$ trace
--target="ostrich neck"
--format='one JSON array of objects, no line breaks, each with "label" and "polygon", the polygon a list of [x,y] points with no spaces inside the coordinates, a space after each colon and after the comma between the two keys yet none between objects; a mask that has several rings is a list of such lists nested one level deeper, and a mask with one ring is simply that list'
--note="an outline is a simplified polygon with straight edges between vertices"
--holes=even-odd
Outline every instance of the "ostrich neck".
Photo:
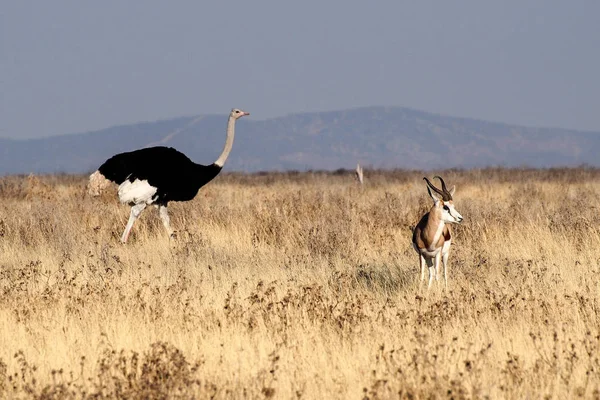
[{"label": "ostrich neck", "polygon": [[235,125],[236,119],[230,116],[228,121],[226,139],[225,143],[224,148],[221,154],[214,164],[222,168],[229,155],[233,145],[235,129]]}]

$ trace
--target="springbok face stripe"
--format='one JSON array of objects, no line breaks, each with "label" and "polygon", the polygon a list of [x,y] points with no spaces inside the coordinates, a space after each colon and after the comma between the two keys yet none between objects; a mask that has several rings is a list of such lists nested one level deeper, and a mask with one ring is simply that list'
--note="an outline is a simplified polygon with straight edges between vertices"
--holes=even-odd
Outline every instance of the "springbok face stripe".
[{"label": "springbok face stripe", "polygon": [[451,202],[442,202],[441,208],[442,214],[442,219],[446,222],[452,222],[457,223],[461,222],[463,218],[461,214],[457,212],[454,206]]}]

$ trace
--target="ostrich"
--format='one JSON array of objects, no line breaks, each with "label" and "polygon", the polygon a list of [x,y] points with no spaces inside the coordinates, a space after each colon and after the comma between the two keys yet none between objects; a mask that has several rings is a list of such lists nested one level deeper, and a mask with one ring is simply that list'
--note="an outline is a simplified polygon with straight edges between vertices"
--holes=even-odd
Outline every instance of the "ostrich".
[{"label": "ostrich", "polygon": [[363,185],[363,177],[364,177],[363,173],[363,169],[358,162],[357,165],[355,172],[355,176],[360,185]]},{"label": "ostrich", "polygon": [[151,204],[157,207],[161,220],[168,233],[169,237],[173,237],[174,232],[171,228],[167,207],[169,201],[188,201],[194,198],[201,187],[209,182],[218,175],[229,155],[233,145],[235,125],[236,120],[250,113],[237,109],[232,109],[228,120],[226,140],[222,153],[214,163],[209,165],[201,165],[195,163],[182,153],[170,147],[151,147],[118,154],[110,158],[105,162],[90,176],[88,189],[91,196],[98,196],[103,189],[110,185],[111,181],[118,184],[118,195],[121,202],[131,205],[131,211],[129,219],[121,238],[121,243],[126,243],[134,223],[144,209]]}]

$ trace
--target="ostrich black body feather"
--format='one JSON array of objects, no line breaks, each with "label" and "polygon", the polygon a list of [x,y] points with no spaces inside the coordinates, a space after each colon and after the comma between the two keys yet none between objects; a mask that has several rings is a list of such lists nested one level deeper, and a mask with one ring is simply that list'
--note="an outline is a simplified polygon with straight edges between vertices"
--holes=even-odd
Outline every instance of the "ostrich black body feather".
[{"label": "ostrich black body feather", "polygon": [[185,155],[171,147],[152,147],[129,152],[121,153],[110,158],[99,167],[99,172],[106,178],[120,185],[128,179],[131,183],[136,180],[147,181],[149,185],[157,189],[153,203],[166,205],[169,201],[188,201],[195,197],[199,189],[218,175],[222,168],[216,164],[206,165],[196,164]]}]

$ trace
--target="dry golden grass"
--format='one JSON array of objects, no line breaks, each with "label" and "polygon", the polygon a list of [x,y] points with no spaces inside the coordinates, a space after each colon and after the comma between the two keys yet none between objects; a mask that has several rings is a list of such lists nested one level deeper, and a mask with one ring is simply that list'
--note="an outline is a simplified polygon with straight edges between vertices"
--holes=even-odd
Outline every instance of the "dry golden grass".
[{"label": "dry golden grass", "polygon": [[127,246],[118,243],[130,209],[117,202],[115,189],[99,198],[87,198],[83,176],[9,177],[0,179],[0,398],[369,398],[600,398],[600,170],[582,168],[559,170],[501,170],[443,171],[447,183],[458,185],[454,203],[466,221],[454,230],[448,292],[440,284],[429,291],[418,288],[418,258],[410,243],[411,228],[431,204],[420,172],[366,172],[362,189],[353,181],[353,172],[292,174],[224,175],[202,189],[195,201],[170,205],[173,227],[178,230],[178,239],[169,241],[154,208],[148,208],[137,222]]}]

